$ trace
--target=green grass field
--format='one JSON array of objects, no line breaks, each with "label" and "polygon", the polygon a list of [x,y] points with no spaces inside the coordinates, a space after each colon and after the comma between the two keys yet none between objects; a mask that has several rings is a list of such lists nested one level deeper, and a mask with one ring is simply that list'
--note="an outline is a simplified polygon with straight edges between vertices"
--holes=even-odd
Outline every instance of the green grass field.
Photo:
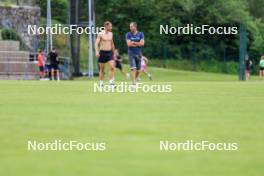
[{"label": "green grass field", "polygon": [[[256,78],[252,81],[246,82],[237,82],[237,76],[156,69],[151,68],[155,80],[160,83],[168,82],[173,85],[173,93],[92,93],[94,80],[82,80],[54,82],[28,81],[0,81],[0,176],[121,176],[222,176],[260,176],[264,174],[264,122],[263,118],[264,110],[264,83]],[[27,151],[27,140],[35,140],[42,142],[50,142],[56,139],[65,141],[74,140],[85,142],[94,141],[99,142],[103,141],[107,143],[107,150],[103,152],[90,151]],[[159,152],[159,140],[168,140],[172,142],[183,142],[187,140],[201,141],[206,140],[213,142],[237,142],[239,146],[238,151],[181,151]],[[122,80],[120,76],[116,80]]]}]

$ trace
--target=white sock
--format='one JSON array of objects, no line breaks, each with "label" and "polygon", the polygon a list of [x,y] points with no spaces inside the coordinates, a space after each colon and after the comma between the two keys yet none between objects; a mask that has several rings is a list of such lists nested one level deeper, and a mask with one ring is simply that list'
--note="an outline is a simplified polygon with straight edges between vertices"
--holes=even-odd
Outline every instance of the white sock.
[{"label": "white sock", "polygon": [[100,80],[99,83],[99,85],[103,85],[103,80]]},{"label": "white sock", "polygon": [[109,84],[114,84],[114,79],[110,79],[112,80],[109,80]]}]

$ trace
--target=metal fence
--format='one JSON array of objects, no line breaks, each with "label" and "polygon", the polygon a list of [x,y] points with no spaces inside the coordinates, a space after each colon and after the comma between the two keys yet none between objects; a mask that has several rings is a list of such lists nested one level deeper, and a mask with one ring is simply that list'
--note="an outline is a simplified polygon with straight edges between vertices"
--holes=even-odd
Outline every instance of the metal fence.
[{"label": "metal fence", "polygon": [[[150,65],[167,68],[197,71],[201,71],[221,73],[232,74],[238,74],[239,70],[239,46],[234,48],[226,47],[222,47],[217,45],[213,46],[208,46],[204,45],[196,44],[185,45],[169,46],[165,44],[161,44],[156,46],[149,46],[147,42],[142,51],[145,56],[150,59]],[[258,74],[259,67],[258,65],[261,54],[254,51],[248,50],[247,54],[250,60],[252,60],[253,64],[251,69],[253,74]],[[125,54],[127,53],[126,49],[122,49],[121,53]]]}]

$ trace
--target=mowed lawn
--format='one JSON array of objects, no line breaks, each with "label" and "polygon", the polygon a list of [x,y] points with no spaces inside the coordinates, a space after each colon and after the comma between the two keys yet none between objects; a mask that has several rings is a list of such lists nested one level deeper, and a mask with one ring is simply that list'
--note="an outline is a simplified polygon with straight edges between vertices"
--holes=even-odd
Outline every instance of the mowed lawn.
[{"label": "mowed lawn", "polygon": [[[249,82],[237,82],[237,76],[232,76],[216,74],[175,71],[152,68],[154,80],[163,84],[172,84],[173,91],[169,93],[96,93],[92,92],[94,80],[82,80],[54,82],[28,81],[0,81],[0,176],[177,176],[260,176],[264,174],[264,81],[260,81],[256,78]],[[27,140],[35,140],[41,142],[51,142],[56,139],[66,142],[72,140],[83,142],[107,142],[107,150],[103,152],[89,151],[27,151]],[[205,140],[212,142],[237,142],[239,147],[238,151],[179,151],[163,152],[159,151],[159,140],[168,140],[172,142],[184,142],[189,139],[198,142]],[[119,75],[116,80],[122,80]]]}]

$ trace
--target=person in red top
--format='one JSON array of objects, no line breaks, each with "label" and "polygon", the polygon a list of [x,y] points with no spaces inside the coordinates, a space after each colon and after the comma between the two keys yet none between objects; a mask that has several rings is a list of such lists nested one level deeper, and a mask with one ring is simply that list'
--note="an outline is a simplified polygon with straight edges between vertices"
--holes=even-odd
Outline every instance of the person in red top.
[{"label": "person in red top", "polygon": [[39,50],[37,57],[39,70],[40,79],[44,78],[44,67],[45,65],[44,60],[44,56],[42,52],[42,50]]}]

